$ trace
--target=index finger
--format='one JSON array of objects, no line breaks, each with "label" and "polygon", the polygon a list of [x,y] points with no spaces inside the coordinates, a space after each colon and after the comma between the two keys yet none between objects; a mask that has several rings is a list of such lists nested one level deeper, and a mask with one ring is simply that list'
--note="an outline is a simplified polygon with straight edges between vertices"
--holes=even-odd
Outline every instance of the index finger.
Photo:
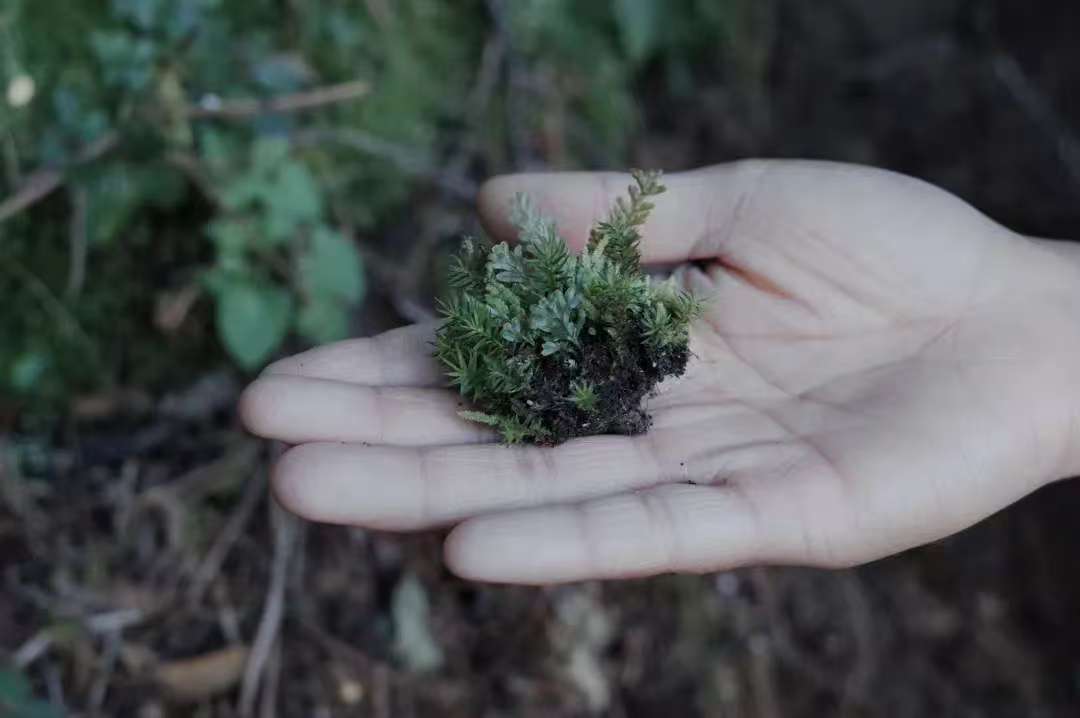
[{"label": "index finger", "polygon": [[268,375],[286,375],[317,379],[333,380],[371,386],[435,387],[446,385],[445,375],[432,354],[436,325],[433,321],[394,329],[372,337],[345,340],[322,346],[276,361],[263,371]]},{"label": "index finger", "polygon": [[[765,161],[743,161],[664,176],[667,191],[653,200],[655,207],[642,230],[642,258],[645,263],[670,263],[715,257],[725,236],[733,228],[769,163]],[[633,180],[629,174],[610,172],[563,172],[506,175],[493,178],[482,186],[478,200],[480,215],[486,229],[496,241],[512,241],[517,233],[509,219],[509,207],[514,194],[528,193],[543,213],[553,218],[570,247],[577,251],[585,247],[592,225],[605,218],[617,198],[625,196]]]}]

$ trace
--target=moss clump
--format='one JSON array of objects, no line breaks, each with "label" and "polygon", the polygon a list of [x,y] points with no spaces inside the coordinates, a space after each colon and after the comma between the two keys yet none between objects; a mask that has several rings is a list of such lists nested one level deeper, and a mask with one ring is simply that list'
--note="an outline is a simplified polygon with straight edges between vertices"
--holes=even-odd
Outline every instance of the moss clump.
[{"label": "moss clump", "polygon": [[641,403],[663,377],[682,375],[688,359],[688,325],[700,310],[700,303],[670,282],[654,283],[640,270],[640,230],[653,206],[648,199],[665,191],[658,172],[634,172],[628,200],[619,198],[606,219],[594,226],[584,253],[573,257],[552,220],[539,215],[527,196],[516,196],[511,219],[519,231],[519,242],[513,247],[503,243],[492,246],[467,239],[451,268],[450,281],[456,293],[443,307],[445,319],[436,336],[436,357],[445,365],[450,380],[475,409],[460,412],[463,417],[495,427],[507,443],[526,441],[549,445],[580,436],[599,434],[638,434],[647,430],[651,420]]}]

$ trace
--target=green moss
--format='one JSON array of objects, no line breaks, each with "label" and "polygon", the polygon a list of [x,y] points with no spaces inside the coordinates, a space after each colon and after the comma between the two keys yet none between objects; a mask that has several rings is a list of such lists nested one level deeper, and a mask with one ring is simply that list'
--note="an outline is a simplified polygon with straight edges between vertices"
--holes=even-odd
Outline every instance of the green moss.
[{"label": "green moss", "polygon": [[509,444],[525,440],[551,445],[578,436],[609,433],[634,434],[647,430],[650,422],[641,402],[664,376],[683,374],[688,356],[688,325],[701,309],[698,300],[669,283],[655,284],[640,271],[640,230],[654,205],[649,200],[665,191],[658,172],[634,172],[628,199],[619,199],[607,218],[595,226],[581,256],[572,255],[551,219],[539,215],[527,196],[516,196],[512,219],[520,234],[516,246],[466,241],[448,277],[458,292],[442,307],[445,319],[436,337],[436,356],[446,367],[448,379],[476,408],[462,413],[464,418],[493,426]]}]

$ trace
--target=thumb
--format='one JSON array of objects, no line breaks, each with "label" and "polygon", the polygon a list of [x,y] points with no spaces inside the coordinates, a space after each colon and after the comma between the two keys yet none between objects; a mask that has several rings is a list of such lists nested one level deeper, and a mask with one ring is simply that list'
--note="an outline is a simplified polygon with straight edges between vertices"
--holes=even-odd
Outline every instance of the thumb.
[{"label": "thumb", "polygon": [[[651,200],[655,207],[642,230],[642,256],[645,263],[669,263],[714,257],[740,208],[760,173],[762,165],[754,162],[739,162],[687,172],[666,175],[662,180],[669,190]],[[487,181],[480,190],[478,204],[481,220],[490,236],[497,241],[513,241],[517,232],[509,220],[511,199],[520,192],[530,195],[542,213],[554,219],[568,245],[577,252],[585,246],[592,226],[606,217],[617,198],[625,196],[633,180],[629,174],[612,172],[560,172],[502,175]]]}]

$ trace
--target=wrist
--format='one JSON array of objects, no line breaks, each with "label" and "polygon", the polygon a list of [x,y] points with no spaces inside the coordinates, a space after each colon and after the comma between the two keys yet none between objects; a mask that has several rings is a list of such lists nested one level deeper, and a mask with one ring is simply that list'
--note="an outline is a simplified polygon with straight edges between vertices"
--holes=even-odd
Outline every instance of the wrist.
[{"label": "wrist", "polygon": [[1060,280],[1047,286],[1051,291],[1051,311],[1056,315],[1059,333],[1048,350],[1053,354],[1055,363],[1059,364],[1064,382],[1062,393],[1065,405],[1063,457],[1058,475],[1049,477],[1049,481],[1080,476],[1080,242],[1069,242],[1037,239],[1033,241],[1057,267],[1054,276]]},{"label": "wrist", "polygon": [[1072,362],[1076,378],[1073,383],[1073,391],[1071,396],[1072,410],[1068,437],[1070,453],[1067,469],[1069,477],[1080,475],[1080,243],[1069,243],[1064,249],[1068,249],[1064,253],[1066,260],[1076,269],[1076,282],[1072,285],[1070,305],[1072,309],[1070,320],[1072,335],[1078,339],[1075,344],[1078,348]]}]

